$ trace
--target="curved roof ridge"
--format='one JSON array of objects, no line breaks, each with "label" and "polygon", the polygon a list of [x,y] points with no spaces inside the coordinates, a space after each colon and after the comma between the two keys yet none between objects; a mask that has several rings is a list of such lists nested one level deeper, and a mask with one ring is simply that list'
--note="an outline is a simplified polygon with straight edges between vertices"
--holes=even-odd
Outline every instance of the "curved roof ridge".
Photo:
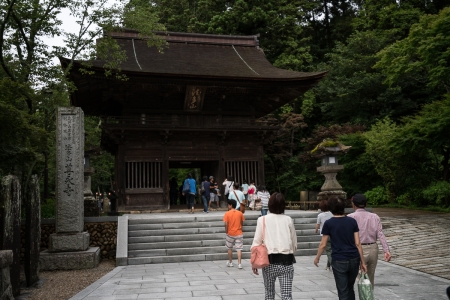
[{"label": "curved roof ridge", "polygon": [[[154,33],[169,42],[196,43],[203,43],[221,45],[230,45],[249,46],[258,47],[259,43],[258,37],[261,35],[240,36],[232,35],[208,34],[194,33],[172,32],[168,31],[168,32],[157,31]],[[142,38],[138,31],[130,29],[125,29],[121,31],[105,33],[109,36],[119,39],[142,39]]]}]

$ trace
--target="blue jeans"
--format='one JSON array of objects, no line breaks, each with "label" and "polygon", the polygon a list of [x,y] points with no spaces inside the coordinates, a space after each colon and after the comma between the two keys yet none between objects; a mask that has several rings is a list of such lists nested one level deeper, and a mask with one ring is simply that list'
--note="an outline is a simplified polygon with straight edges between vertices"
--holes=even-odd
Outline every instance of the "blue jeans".
[{"label": "blue jeans", "polygon": [[206,195],[202,195],[202,199],[204,208],[204,212],[208,212],[208,208],[209,200],[211,198],[204,196]]},{"label": "blue jeans", "polygon": [[194,208],[195,200],[195,195],[190,193],[187,193],[186,196],[187,205],[188,209]]},{"label": "blue jeans", "polygon": [[360,257],[352,259],[343,261],[339,261],[332,260],[331,264],[333,273],[335,279],[336,287],[338,292],[339,300],[355,300],[354,285],[356,278],[358,274],[360,263]]},{"label": "blue jeans", "polygon": [[263,216],[267,215],[268,211],[268,209],[261,209],[261,216]]}]

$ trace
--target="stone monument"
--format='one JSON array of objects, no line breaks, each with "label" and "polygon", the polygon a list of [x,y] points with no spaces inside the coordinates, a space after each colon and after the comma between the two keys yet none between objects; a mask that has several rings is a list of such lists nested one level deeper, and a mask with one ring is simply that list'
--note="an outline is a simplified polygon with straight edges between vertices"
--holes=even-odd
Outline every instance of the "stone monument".
[{"label": "stone monument", "polygon": [[7,261],[11,264],[10,274],[3,274],[2,277],[9,276],[11,285],[11,290],[13,295],[16,296],[20,294],[20,264],[21,242],[20,232],[21,224],[21,186],[17,177],[16,176],[8,175],[2,179],[0,189],[0,250],[12,250],[12,262],[8,257]]},{"label": "stone monument", "polygon": [[98,265],[100,257],[100,250],[97,246],[89,248],[89,233],[83,231],[84,227],[84,114],[80,108],[72,107],[58,107],[57,112],[56,149],[56,167],[57,171],[56,180],[56,216],[55,233],[50,235],[48,250],[41,253],[40,260],[40,270],[69,269],[79,269],[92,268]]},{"label": "stone monument", "polygon": [[31,286],[39,281],[39,260],[40,254],[41,232],[41,221],[40,198],[39,180],[37,175],[32,175],[27,192],[26,214],[25,247],[25,255],[24,268],[27,284],[27,286]]},{"label": "stone monument", "polygon": [[0,253],[0,299],[5,300],[14,299],[12,291],[12,287],[10,277],[10,265],[12,265],[13,261],[13,254],[12,250],[1,250]]}]

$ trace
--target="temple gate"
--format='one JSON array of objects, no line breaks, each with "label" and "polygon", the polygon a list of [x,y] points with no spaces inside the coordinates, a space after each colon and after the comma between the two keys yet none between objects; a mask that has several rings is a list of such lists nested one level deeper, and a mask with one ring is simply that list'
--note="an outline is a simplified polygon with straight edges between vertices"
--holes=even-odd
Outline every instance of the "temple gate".
[{"label": "temple gate", "polygon": [[[155,48],[148,48],[145,41],[141,39],[136,31],[127,30],[123,32],[110,34],[126,52],[128,59],[120,67],[129,80],[123,81],[104,76],[104,61],[94,60],[91,69],[94,75],[86,75],[81,72],[82,62],[76,62],[70,77],[78,88],[71,96],[72,105],[81,107],[86,114],[102,116],[102,147],[115,155],[115,172],[117,187],[119,211],[162,209],[169,209],[169,168],[200,168],[202,175],[214,175],[220,186],[226,175],[233,175],[238,182],[254,179],[257,184],[264,184],[264,154],[263,143],[278,129],[273,122],[260,120],[264,116],[301,95],[316,84],[326,72],[308,73],[277,69],[267,61],[256,36],[230,36],[172,32],[158,34],[167,41],[168,45],[162,54]],[[60,62],[64,65],[70,61],[62,58]]]}]

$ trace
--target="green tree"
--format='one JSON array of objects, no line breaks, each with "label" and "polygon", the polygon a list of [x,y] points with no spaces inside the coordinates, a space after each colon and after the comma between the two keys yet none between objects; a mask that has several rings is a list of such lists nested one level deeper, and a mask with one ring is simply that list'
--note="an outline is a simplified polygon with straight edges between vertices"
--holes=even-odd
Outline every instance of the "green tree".
[{"label": "green tree", "polygon": [[404,125],[399,132],[399,137],[391,142],[400,154],[406,155],[411,152],[417,154],[430,153],[432,161],[437,162],[434,169],[436,172],[433,177],[437,180],[450,181],[450,137],[448,133],[450,129],[450,94],[447,94],[442,101],[438,101],[425,105],[416,115],[403,118]]},{"label": "green tree", "polygon": [[402,136],[404,127],[396,124],[387,118],[374,124],[370,130],[364,133],[366,141],[366,153],[372,162],[377,172],[383,180],[390,201],[394,202],[398,197],[407,193],[419,204],[421,191],[426,188],[433,179],[436,171],[430,155],[425,146],[421,151],[416,151],[419,149],[412,149],[409,145],[405,147],[398,147],[397,142],[402,140]]},{"label": "green tree", "polygon": [[372,68],[377,61],[376,53],[396,40],[396,36],[382,31],[355,32],[348,40],[346,44],[338,42],[333,52],[327,54],[329,61],[325,64],[319,66],[320,69],[328,69],[329,73],[314,90],[316,95],[316,103],[321,109],[323,121],[329,124],[350,122],[354,123],[371,124],[378,118],[388,115],[396,117],[406,114],[416,107],[409,99],[405,99],[398,89],[389,87],[383,83],[385,78],[380,72]]},{"label": "green tree", "polygon": [[425,15],[421,17],[420,21],[412,26],[409,34],[405,39],[398,41],[380,52],[378,55],[379,61],[374,67],[381,69],[386,78],[385,82],[391,85],[397,85],[402,86],[401,82],[409,81],[414,85],[420,86],[422,89],[435,90],[439,94],[450,93],[450,51],[450,37],[448,33],[450,29],[450,6],[441,10],[438,15]]},{"label": "green tree", "polygon": [[[5,0],[0,5],[0,86],[7,88],[0,95],[0,103],[4,109],[0,117],[0,122],[12,125],[17,123],[17,127],[3,126],[12,132],[6,132],[2,141],[3,155],[15,156],[13,160],[3,159],[0,163],[2,171],[15,174],[26,181],[31,173],[44,174],[44,199],[49,195],[48,179],[53,171],[48,168],[54,165],[51,158],[54,154],[55,107],[59,105],[68,105],[68,95],[74,88],[67,76],[71,70],[73,61],[78,60],[89,60],[96,57],[105,58],[105,75],[115,75],[121,78],[119,64],[125,59],[123,52],[114,40],[103,36],[103,31],[120,30],[125,24],[141,31],[149,45],[161,46],[163,42],[155,37],[154,30],[164,30],[153,11],[145,10],[127,10],[122,6],[108,6],[108,0],[89,1],[85,0],[34,0],[30,1],[20,0]],[[79,25],[77,33],[64,32],[61,28],[62,21],[58,18],[62,9],[68,9]],[[61,36],[66,44],[61,47],[49,47],[44,41],[44,37]],[[50,62],[60,56],[69,58],[70,62],[64,69]],[[8,164],[15,161],[19,162],[12,169]],[[13,117],[17,118],[16,122],[11,122]],[[90,64],[86,62],[86,71]],[[27,182],[21,182],[25,187]]]}]

